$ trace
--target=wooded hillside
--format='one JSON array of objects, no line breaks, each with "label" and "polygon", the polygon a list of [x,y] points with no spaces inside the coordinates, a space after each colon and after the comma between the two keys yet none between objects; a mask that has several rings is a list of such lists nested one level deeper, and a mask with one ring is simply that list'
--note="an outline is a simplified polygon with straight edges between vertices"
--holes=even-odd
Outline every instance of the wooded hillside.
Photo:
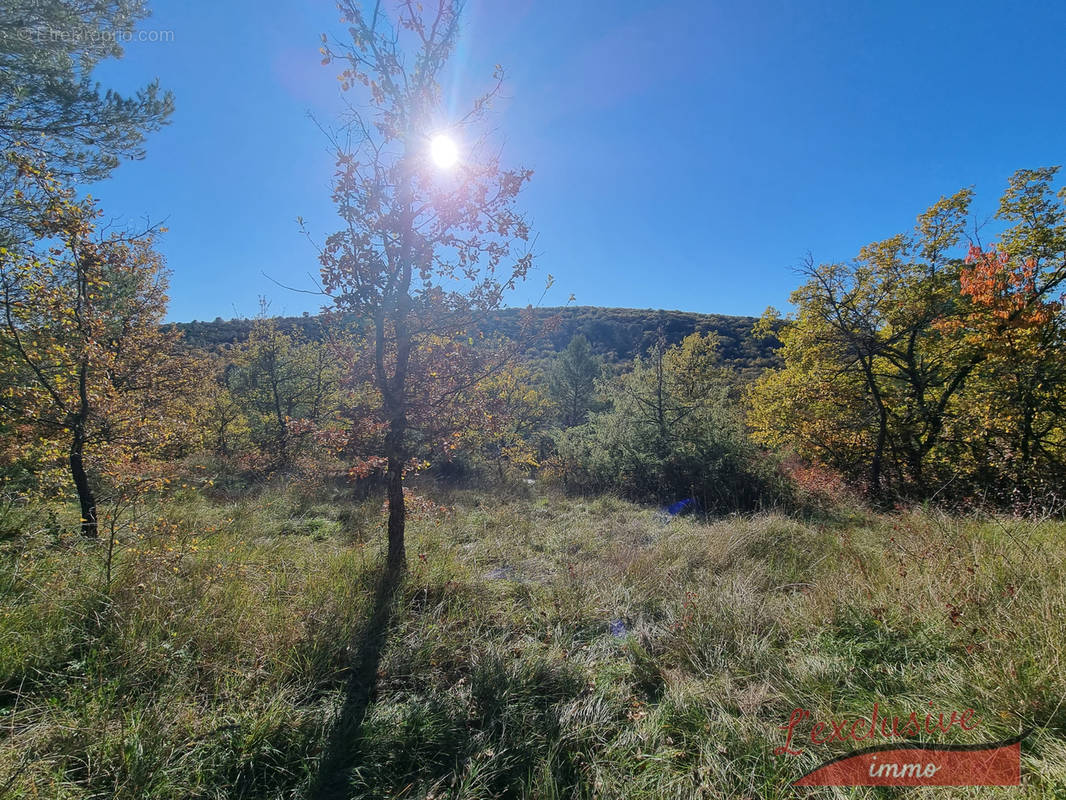
[{"label": "wooded hillside", "polygon": [[[589,340],[594,352],[609,361],[627,361],[644,352],[655,342],[661,331],[668,345],[674,345],[690,334],[713,332],[719,337],[719,352],[723,365],[733,368],[746,377],[752,377],[764,369],[778,364],[773,351],[779,344],[776,338],[754,339],[751,330],[757,318],[749,317],[662,310],[578,306],[539,308],[533,312],[539,324],[558,317],[558,325],[531,343],[527,354],[532,358],[545,358],[565,348],[574,335],[582,334]],[[217,318],[212,322],[195,321],[177,324],[190,345],[209,349],[247,340],[254,320]],[[481,329],[487,336],[497,332],[510,337],[518,336],[522,309],[510,308],[484,315]],[[310,339],[321,338],[323,319],[315,315],[277,319],[279,330],[289,333],[298,331]]]}]

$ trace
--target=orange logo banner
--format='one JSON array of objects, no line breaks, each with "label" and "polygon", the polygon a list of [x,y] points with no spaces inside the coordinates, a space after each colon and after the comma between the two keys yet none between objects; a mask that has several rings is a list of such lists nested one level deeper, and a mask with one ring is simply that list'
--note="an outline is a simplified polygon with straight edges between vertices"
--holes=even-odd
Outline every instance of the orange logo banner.
[{"label": "orange logo banner", "polygon": [[810,772],[794,783],[798,786],[1014,786],[1020,784],[1020,743],[1029,732],[1010,740],[984,745],[887,745],[870,748],[833,759]]}]

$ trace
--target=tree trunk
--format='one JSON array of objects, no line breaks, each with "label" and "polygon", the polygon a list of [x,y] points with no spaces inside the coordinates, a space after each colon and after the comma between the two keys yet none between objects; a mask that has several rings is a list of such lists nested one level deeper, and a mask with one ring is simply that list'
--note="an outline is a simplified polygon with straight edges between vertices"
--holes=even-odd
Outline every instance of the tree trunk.
[{"label": "tree trunk", "polygon": [[884,495],[883,463],[888,431],[888,420],[887,411],[879,389],[874,371],[874,359],[872,354],[860,358],[867,387],[878,413],[878,431],[875,449],[870,466],[870,485],[869,490],[874,498],[880,500]]},{"label": "tree trunk", "polygon": [[1031,463],[1033,454],[1033,445],[1036,440],[1034,433],[1034,423],[1036,404],[1033,398],[1029,392],[1024,392],[1023,405],[1022,432],[1020,444],[1022,469],[1020,476],[1027,473]]},{"label": "tree trunk", "polygon": [[883,495],[882,474],[882,467],[887,435],[887,415],[882,405],[879,409],[879,423],[877,440],[870,470],[870,490],[874,498],[881,499]]},{"label": "tree trunk", "polygon": [[406,570],[405,535],[405,503],[403,489],[403,473],[402,464],[395,464],[390,460],[388,471],[388,522],[387,533],[388,541],[387,564],[390,572],[400,572]]},{"label": "tree trunk", "polygon": [[81,512],[81,534],[88,538],[96,538],[98,534],[97,523],[97,507],[96,500],[92,492],[84,466],[84,433],[76,426],[71,446],[69,460],[72,477],[77,491]]},{"label": "tree trunk", "polygon": [[921,491],[923,478],[924,457],[928,449],[919,443],[912,442],[908,442],[908,463],[910,471],[910,481],[914,487]]},{"label": "tree trunk", "polygon": [[[412,257],[411,236],[414,214],[412,209],[410,179],[406,176],[399,187],[399,207],[402,211],[400,230],[402,239],[396,275],[397,279],[392,302],[385,302],[375,318],[376,335],[375,344],[375,371],[390,424],[384,441],[387,461],[387,494],[389,511],[387,529],[387,568],[390,573],[396,574],[406,571],[405,534],[405,502],[403,488],[403,472],[407,454],[404,440],[407,426],[406,409],[407,398],[406,382],[412,344],[408,323],[413,304],[409,292],[412,274]],[[392,318],[395,346],[395,368],[390,380],[387,375],[385,326],[386,312]],[[405,159],[409,156],[410,139],[405,145]]]},{"label": "tree trunk", "polygon": [[387,567],[390,572],[396,573],[406,571],[405,534],[405,502],[403,488],[403,473],[404,461],[402,451],[402,442],[405,426],[403,420],[393,420],[386,438],[386,446],[388,462],[387,475],[388,522],[387,527]]}]

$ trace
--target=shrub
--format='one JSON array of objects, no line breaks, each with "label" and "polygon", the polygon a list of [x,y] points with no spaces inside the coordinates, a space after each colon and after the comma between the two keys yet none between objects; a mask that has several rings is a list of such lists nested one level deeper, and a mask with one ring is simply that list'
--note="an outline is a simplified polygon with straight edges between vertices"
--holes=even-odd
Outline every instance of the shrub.
[{"label": "shrub", "polygon": [[717,365],[714,335],[693,335],[674,348],[653,347],[645,359],[637,359],[633,368],[604,389],[614,400],[611,410],[591,414],[587,424],[558,433],[556,439],[567,488],[583,491],[614,490],[634,500],[661,503],[691,497],[706,511],[750,510],[779,502],[787,496],[787,482],[749,440],[729,394],[730,385],[725,373]]}]

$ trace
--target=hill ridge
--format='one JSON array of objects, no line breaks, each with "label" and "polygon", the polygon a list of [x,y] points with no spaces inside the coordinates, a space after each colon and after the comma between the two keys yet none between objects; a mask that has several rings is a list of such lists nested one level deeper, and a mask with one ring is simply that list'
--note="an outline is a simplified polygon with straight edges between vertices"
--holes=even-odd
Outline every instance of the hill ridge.
[{"label": "hill ridge", "polygon": [[[776,339],[756,339],[751,334],[757,317],[670,310],[590,306],[556,306],[533,308],[534,317],[543,320],[559,316],[558,327],[529,347],[526,354],[533,359],[549,358],[565,347],[574,335],[584,334],[595,352],[609,361],[627,361],[651,347],[661,333],[669,345],[675,344],[691,333],[716,332],[720,341],[719,351],[724,364],[750,376],[778,363],[773,350],[779,345]],[[182,323],[173,323],[193,346],[214,349],[246,340],[254,319],[216,319],[210,322],[196,320]],[[497,333],[513,337],[519,332],[519,316],[527,308],[513,307],[484,313],[476,326],[486,334]],[[312,339],[321,335],[322,315],[307,313],[296,317],[275,317],[281,330],[288,332],[298,331]]]}]

